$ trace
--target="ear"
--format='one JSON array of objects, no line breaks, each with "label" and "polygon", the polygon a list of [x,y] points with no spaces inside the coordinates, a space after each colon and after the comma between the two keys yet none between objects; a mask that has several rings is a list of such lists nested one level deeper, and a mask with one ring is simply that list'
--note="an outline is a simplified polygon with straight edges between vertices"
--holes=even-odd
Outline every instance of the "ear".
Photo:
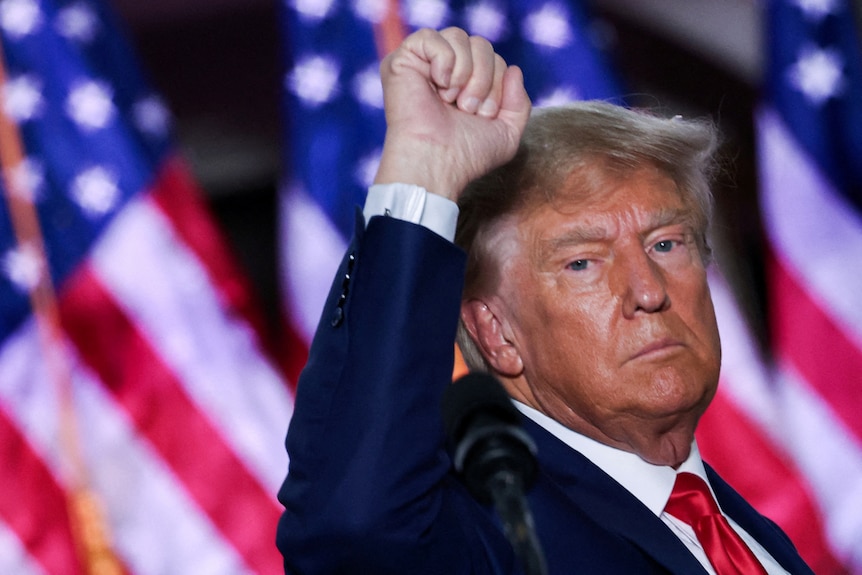
[{"label": "ear", "polygon": [[461,310],[461,318],[470,336],[478,346],[482,354],[491,367],[502,376],[513,378],[519,376],[523,370],[523,361],[517,348],[506,336],[506,332],[504,320],[496,315],[484,301],[477,299],[472,299],[462,302]]}]

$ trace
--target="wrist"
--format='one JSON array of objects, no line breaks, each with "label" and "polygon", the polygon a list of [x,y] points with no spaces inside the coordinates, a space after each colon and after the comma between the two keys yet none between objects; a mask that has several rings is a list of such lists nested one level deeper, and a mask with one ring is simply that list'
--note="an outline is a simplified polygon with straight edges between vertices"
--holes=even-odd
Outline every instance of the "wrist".
[{"label": "wrist", "polygon": [[461,192],[469,180],[457,176],[460,172],[457,162],[445,158],[445,150],[440,150],[438,145],[409,143],[386,140],[374,184],[388,184],[399,183],[410,184],[422,187],[428,192],[456,202]]},{"label": "wrist", "polygon": [[458,217],[458,209],[457,204],[441,196],[429,193],[424,189],[415,185],[396,183],[394,184],[375,184],[369,188],[363,212],[367,223],[375,215],[385,215],[424,226],[449,241],[453,241]]}]

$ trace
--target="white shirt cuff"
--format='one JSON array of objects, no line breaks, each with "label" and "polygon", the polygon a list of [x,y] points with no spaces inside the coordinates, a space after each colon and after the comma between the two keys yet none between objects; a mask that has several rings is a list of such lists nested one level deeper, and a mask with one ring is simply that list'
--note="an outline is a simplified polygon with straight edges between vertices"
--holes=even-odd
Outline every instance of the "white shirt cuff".
[{"label": "white shirt cuff", "polygon": [[369,188],[363,212],[366,222],[373,216],[378,215],[390,216],[424,226],[449,241],[453,241],[459,212],[456,203],[444,197],[430,193],[420,186],[398,183],[376,184]]}]

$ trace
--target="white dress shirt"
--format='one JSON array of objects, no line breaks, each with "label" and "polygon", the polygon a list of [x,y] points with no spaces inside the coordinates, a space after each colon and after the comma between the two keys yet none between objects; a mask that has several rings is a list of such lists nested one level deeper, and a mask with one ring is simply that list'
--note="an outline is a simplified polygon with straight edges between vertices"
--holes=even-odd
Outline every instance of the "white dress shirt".
[{"label": "white dress shirt", "polygon": [[[715,495],[708,480],[696,442],[693,442],[690,455],[677,469],[667,466],[652,465],[633,453],[608,446],[569,429],[542,413],[522,403],[514,401],[515,405],[522,413],[569,446],[582,454],[625,488],[665,523],[685,545],[711,575],[715,572],[693,530],[689,525],[663,511],[670,497],[678,472],[690,472],[702,478],[708,486],[715,500]],[[770,575],[787,573],[761,545],[731,518],[725,515],[732,528],[738,533]]]},{"label": "white dress shirt", "polygon": [[[712,492],[696,442],[693,443],[690,455],[676,470],[671,467],[650,464],[634,454],[605,445],[569,429],[542,413],[522,403],[514,401],[517,408],[525,415],[569,446],[582,454],[625,488],[665,523],[699,561],[710,575],[716,575],[692,528],[687,524],[664,512],[664,508],[669,500],[678,471],[690,472],[702,478]],[[422,187],[405,184],[378,184],[370,187],[363,212],[366,222],[374,215],[385,215],[423,225],[449,241],[454,239],[458,213],[457,204],[441,196],[429,193]],[[757,541],[729,517],[725,516],[732,527],[746,543],[770,575],[787,575],[787,573]]]}]

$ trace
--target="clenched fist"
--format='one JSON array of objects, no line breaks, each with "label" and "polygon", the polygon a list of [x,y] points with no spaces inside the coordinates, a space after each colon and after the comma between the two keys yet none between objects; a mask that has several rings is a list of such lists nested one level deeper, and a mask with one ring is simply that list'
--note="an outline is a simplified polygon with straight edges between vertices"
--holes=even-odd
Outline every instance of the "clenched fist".
[{"label": "clenched fist", "polygon": [[456,200],[467,183],[510,159],[514,154],[530,113],[531,105],[523,85],[523,77],[519,68],[507,65],[486,39],[468,35],[461,29],[449,28],[438,32],[426,29],[415,32],[382,61],[381,68],[387,125],[384,149],[375,183],[403,183],[421,185],[430,192]]}]

